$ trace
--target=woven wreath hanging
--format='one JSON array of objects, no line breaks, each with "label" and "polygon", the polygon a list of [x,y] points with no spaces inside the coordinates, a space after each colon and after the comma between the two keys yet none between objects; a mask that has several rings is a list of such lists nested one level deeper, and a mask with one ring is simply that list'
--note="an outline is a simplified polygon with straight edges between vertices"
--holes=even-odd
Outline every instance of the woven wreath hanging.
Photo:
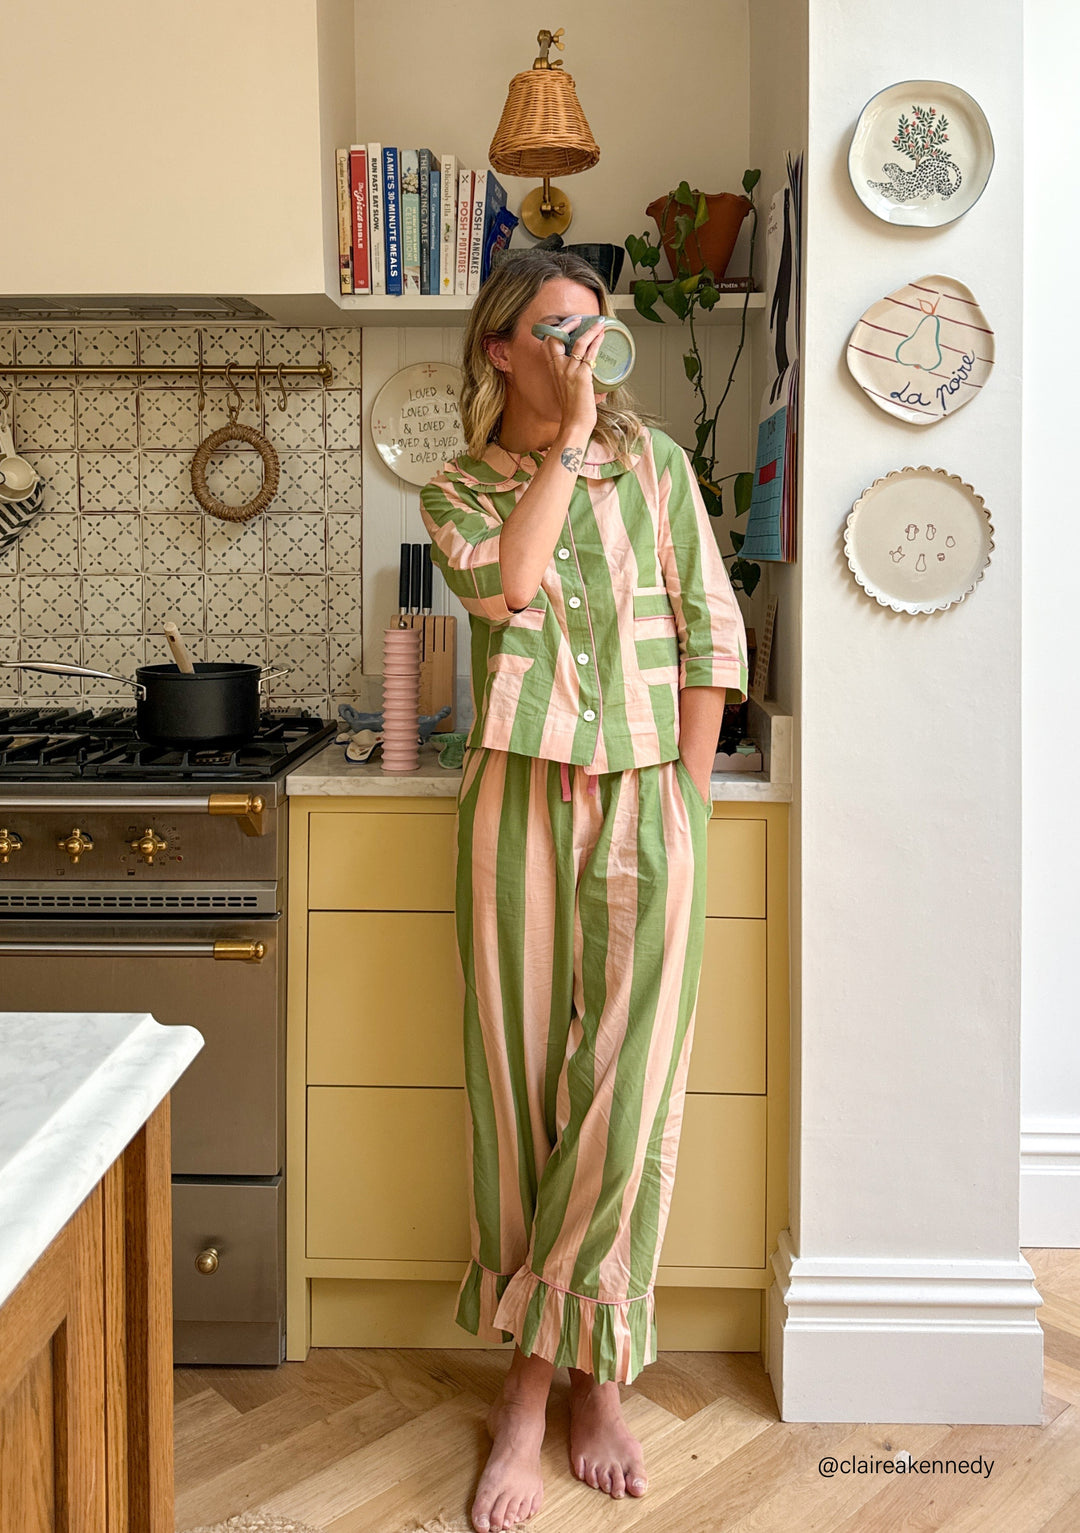
[{"label": "woven wreath hanging", "polygon": [[[226,521],[241,522],[247,520],[266,510],[276,495],[280,479],[280,465],[275,449],[266,437],[252,428],[238,422],[239,406],[229,403],[229,424],[212,432],[198,447],[191,465],[192,488],[198,503],[208,512]],[[256,495],[244,505],[229,505],[212,495],[206,482],[206,467],[213,453],[224,444],[231,441],[246,442],[256,449],[263,463],[263,483]]]}]

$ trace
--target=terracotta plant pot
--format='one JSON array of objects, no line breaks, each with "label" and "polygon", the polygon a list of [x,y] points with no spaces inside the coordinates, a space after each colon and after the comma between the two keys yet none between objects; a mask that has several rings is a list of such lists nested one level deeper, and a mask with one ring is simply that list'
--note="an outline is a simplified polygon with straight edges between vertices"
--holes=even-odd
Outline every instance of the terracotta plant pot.
[{"label": "terracotta plant pot", "polygon": [[[725,192],[717,194],[705,194],[709,217],[699,229],[691,231],[682,253],[689,273],[694,274],[708,267],[715,279],[721,278],[726,272],[742,223],[752,207],[750,199],[742,194]],[[656,222],[673,278],[678,274],[677,255],[671,245],[677,231],[675,221],[678,214],[693,212],[666,195],[652,201],[644,211]]]}]

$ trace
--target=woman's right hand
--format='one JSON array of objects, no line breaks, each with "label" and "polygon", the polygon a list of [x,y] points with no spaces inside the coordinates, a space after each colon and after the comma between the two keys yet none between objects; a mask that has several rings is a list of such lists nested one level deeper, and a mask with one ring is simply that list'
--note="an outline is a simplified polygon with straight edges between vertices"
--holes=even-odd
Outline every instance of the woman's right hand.
[{"label": "woman's right hand", "polygon": [[[595,428],[597,414],[593,370],[588,364],[594,360],[603,341],[604,327],[596,324],[575,342],[571,352],[567,354],[564,343],[548,336],[544,341],[561,414],[562,431],[583,436],[586,443]],[[560,326],[569,332],[576,328],[583,316],[570,316]]]}]

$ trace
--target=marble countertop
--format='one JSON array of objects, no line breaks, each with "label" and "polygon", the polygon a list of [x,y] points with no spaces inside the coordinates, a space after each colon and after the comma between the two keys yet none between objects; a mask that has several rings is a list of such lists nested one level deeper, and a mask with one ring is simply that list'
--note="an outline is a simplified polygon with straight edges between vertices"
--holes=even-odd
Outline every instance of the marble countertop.
[{"label": "marble countertop", "polygon": [[[293,796],[341,796],[366,795],[456,798],[462,775],[461,768],[444,768],[439,765],[437,748],[429,743],[420,748],[418,769],[412,773],[400,775],[383,772],[379,751],[369,762],[356,763],[346,760],[343,746],[331,741],[285,778],[286,794]],[[791,783],[772,781],[767,771],[733,773],[714,773],[711,780],[711,798],[720,801],[791,801]]]},{"label": "marble countertop", "polygon": [[190,1026],[162,1026],[146,1013],[0,1012],[0,1256],[0,1304],[5,1301],[169,1091],[205,1043],[200,1033]]}]

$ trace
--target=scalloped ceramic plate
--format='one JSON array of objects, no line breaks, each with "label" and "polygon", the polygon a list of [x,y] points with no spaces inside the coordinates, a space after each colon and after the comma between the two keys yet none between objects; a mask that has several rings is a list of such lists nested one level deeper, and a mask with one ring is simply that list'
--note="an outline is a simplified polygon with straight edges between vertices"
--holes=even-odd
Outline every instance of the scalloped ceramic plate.
[{"label": "scalloped ceramic plate", "polygon": [[858,584],[881,605],[914,614],[944,610],[971,593],[984,574],[993,546],[992,525],[982,498],[956,475],[923,465],[894,471],[872,483],[855,503],[846,520],[844,545],[848,563]]},{"label": "scalloped ceramic plate", "polygon": [[990,375],[994,360],[994,334],[969,288],[953,277],[935,274],[916,279],[872,305],[854,327],[846,349],[849,371],[870,399],[884,411],[912,424],[928,426],[957,411],[977,397]]},{"label": "scalloped ceramic plate", "polygon": [[994,163],[994,145],[987,120],[976,100],[959,87],[943,81],[909,80],[890,85],[868,101],[857,122],[848,155],[849,175],[855,192],[870,211],[883,220],[898,225],[939,226],[959,218],[975,204],[986,185]]},{"label": "scalloped ceramic plate", "polygon": [[445,363],[423,363],[403,368],[393,375],[380,390],[372,407],[371,424],[372,437],[383,461],[398,477],[413,485],[424,486],[444,464],[466,450],[458,406],[462,376],[461,369]]}]

